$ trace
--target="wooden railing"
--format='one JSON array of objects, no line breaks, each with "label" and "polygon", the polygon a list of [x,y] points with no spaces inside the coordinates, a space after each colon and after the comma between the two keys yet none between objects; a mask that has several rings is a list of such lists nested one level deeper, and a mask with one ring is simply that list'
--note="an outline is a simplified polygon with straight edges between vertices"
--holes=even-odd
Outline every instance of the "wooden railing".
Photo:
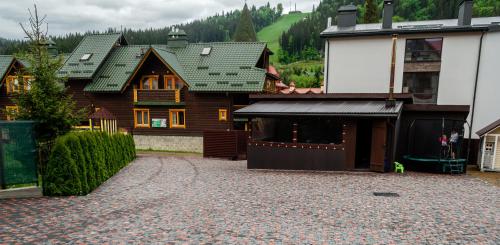
[{"label": "wooden railing", "polygon": [[279,148],[288,148],[309,149],[331,150],[345,150],[345,148],[344,144],[322,144],[300,143],[292,143],[278,142],[258,141],[252,140],[248,142],[249,146],[253,145],[254,146],[261,146]]},{"label": "wooden railing", "polygon": [[183,101],[184,93],[180,90],[150,90],[134,89],[133,94],[134,92],[133,96],[134,102],[172,102],[179,103]]}]

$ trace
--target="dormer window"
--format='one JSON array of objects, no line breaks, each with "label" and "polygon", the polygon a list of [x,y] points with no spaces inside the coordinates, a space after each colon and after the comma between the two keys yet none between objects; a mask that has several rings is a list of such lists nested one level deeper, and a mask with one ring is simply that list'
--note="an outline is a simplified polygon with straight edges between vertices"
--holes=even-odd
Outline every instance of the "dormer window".
[{"label": "dormer window", "polygon": [[201,55],[204,56],[208,56],[211,52],[212,48],[210,47],[207,47],[203,48]]},{"label": "dormer window", "polygon": [[92,53],[87,53],[83,55],[80,59],[80,61],[89,61],[92,56]]}]

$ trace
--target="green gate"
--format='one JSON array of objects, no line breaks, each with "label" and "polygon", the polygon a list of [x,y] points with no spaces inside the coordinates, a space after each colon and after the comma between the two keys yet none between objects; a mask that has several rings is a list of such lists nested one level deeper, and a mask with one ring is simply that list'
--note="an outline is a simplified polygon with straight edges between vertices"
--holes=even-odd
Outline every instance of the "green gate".
[{"label": "green gate", "polygon": [[0,187],[3,189],[11,185],[38,183],[37,164],[37,150],[34,129],[35,122],[31,121],[0,121]]}]

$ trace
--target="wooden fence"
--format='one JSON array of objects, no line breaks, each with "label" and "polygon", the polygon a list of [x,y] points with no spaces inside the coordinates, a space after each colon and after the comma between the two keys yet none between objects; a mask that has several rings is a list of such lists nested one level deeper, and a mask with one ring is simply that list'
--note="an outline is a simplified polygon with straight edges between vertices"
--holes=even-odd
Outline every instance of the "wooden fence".
[{"label": "wooden fence", "polygon": [[204,131],[203,138],[203,153],[204,157],[209,158],[222,158],[235,160],[239,160],[246,159],[247,142],[249,134],[250,133],[245,131],[239,130],[210,130]]}]

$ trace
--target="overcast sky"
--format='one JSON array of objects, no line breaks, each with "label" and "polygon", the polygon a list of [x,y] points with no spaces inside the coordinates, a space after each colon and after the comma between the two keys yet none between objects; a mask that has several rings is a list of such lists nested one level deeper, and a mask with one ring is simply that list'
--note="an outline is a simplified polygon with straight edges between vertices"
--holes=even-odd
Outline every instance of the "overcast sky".
[{"label": "overcast sky", "polygon": [[[19,22],[26,23],[28,18],[28,8],[32,8],[34,3],[37,4],[39,12],[47,15],[47,20],[49,24],[49,35],[59,35],[70,32],[83,32],[89,30],[104,30],[110,27],[120,29],[120,26],[137,29],[142,28],[159,28],[175,24],[182,23],[216,14],[226,10],[241,9],[244,4],[244,0],[34,0],[0,0],[0,37],[11,39],[20,39],[24,36],[19,26]],[[288,0],[247,0],[249,5],[261,6],[269,2],[273,6],[282,2],[287,13],[291,5],[296,4]],[[310,12],[313,6],[318,4],[320,0],[297,0],[297,10]]]}]

